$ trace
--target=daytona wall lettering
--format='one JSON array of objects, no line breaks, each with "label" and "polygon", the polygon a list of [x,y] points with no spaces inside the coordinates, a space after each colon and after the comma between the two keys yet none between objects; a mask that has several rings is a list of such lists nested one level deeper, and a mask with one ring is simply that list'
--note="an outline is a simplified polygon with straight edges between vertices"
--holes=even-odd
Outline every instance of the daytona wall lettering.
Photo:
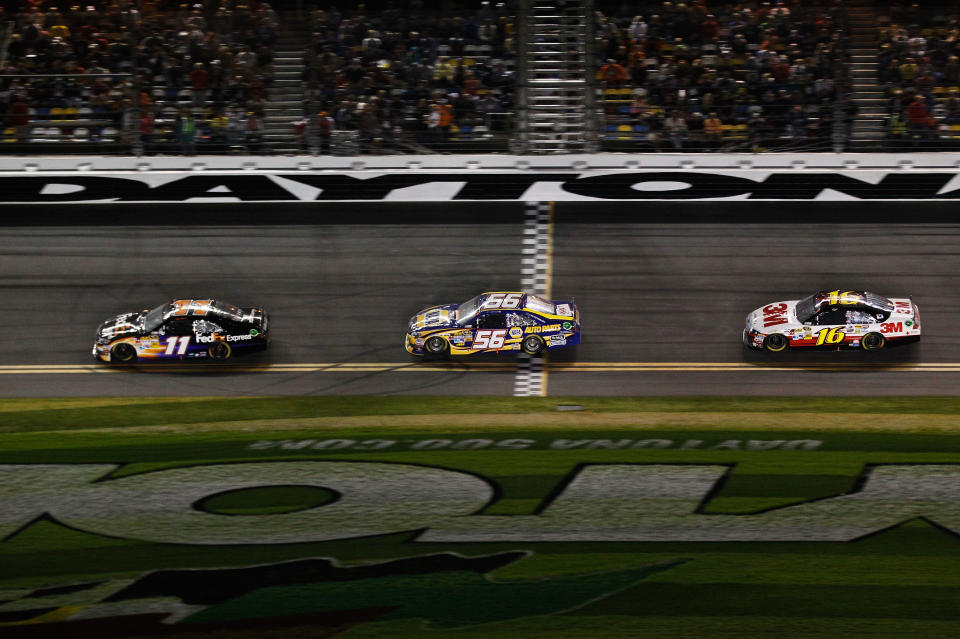
[{"label": "daytona wall lettering", "polygon": [[[707,514],[701,510],[732,470],[727,465],[583,464],[562,481],[536,515],[478,515],[497,498],[495,486],[484,478],[464,472],[418,465],[377,462],[282,461],[278,462],[218,464],[162,470],[109,479],[121,466],[110,464],[53,465],[29,464],[0,465],[0,540],[8,541],[44,516],[83,532],[151,542],[190,544],[265,544],[315,542],[422,530],[414,541],[435,543],[613,541],[659,542],[788,541],[851,541],[920,517],[953,533],[960,534],[960,465],[942,464],[878,465],[865,468],[854,492],[751,514]],[[325,488],[336,496],[330,504],[302,511],[245,517],[202,511],[204,501],[219,494],[253,488],[292,485]]]},{"label": "daytona wall lettering", "polygon": [[832,172],[770,172],[758,171],[640,171],[609,173],[593,172],[562,173],[458,172],[419,174],[385,172],[372,177],[330,173],[272,173],[205,175],[188,175],[170,180],[169,176],[110,177],[94,175],[21,175],[0,177],[0,202],[15,203],[102,202],[174,202],[223,200],[245,202],[351,201],[379,201],[392,199],[411,187],[438,185],[446,187],[429,193],[429,200],[463,200],[516,201],[528,199],[558,200],[713,200],[717,199],[778,200],[848,199],[875,200],[950,200],[960,198],[960,189],[941,192],[960,174],[949,172],[923,173],[896,173],[881,171],[862,171],[855,176]]}]

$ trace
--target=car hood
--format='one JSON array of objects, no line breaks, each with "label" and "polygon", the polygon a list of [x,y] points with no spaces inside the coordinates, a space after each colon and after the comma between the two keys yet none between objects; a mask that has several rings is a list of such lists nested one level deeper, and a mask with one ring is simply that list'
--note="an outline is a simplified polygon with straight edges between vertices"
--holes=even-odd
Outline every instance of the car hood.
[{"label": "car hood", "polygon": [[410,319],[409,326],[410,331],[440,328],[456,327],[456,311],[459,305],[457,304],[450,304],[448,305],[435,306],[423,310]]},{"label": "car hood", "polygon": [[790,300],[786,301],[773,302],[757,309],[747,315],[746,322],[747,328],[764,333],[778,332],[787,327],[795,326],[799,323],[796,317],[796,307],[798,300]]},{"label": "car hood", "polygon": [[143,312],[133,312],[115,316],[108,319],[97,328],[97,337],[101,339],[114,339],[128,335],[138,334],[144,314]]}]

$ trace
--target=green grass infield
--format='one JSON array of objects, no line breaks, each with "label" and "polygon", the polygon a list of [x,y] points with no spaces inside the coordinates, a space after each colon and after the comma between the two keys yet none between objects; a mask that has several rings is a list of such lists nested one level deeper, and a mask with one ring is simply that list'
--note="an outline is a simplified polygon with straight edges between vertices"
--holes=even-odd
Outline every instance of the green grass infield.
[{"label": "green grass infield", "polygon": [[783,637],[956,637],[960,619],[960,398],[550,398],[238,398],[0,400],[0,636],[202,637],[211,636],[425,637]]}]

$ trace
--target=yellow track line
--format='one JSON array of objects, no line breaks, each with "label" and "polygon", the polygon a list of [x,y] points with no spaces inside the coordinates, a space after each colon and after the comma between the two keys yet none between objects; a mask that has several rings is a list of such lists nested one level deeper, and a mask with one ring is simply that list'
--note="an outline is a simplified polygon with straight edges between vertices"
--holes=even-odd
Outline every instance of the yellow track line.
[{"label": "yellow track line", "polygon": [[[68,364],[0,365],[0,375],[57,374],[108,374],[126,372],[159,373],[169,372],[266,373],[364,373],[384,372],[411,373],[433,372],[456,373],[515,372],[515,365],[510,362],[432,362],[428,363],[406,362],[295,363],[279,364],[214,364],[207,362],[184,364],[158,362],[127,366],[100,364],[79,365]],[[689,362],[545,362],[545,369],[555,373],[642,372],[730,372],[749,371],[766,372],[775,371],[886,372],[960,372],[960,362],[926,363],[797,363]]]}]

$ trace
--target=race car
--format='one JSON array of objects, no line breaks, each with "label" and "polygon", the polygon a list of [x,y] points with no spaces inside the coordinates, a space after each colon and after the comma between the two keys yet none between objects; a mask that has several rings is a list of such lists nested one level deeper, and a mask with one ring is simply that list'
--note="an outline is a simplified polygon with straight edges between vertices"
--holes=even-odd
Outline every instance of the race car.
[{"label": "race car", "polygon": [[224,360],[239,352],[266,349],[268,344],[269,319],[267,313],[258,308],[241,308],[212,299],[176,299],[150,310],[127,313],[110,318],[97,328],[92,353],[95,358],[112,363],[131,363],[138,360],[183,359],[209,358],[215,360]]},{"label": "race car", "polygon": [[465,355],[482,352],[519,351],[535,356],[546,350],[580,344],[580,313],[573,301],[556,301],[521,292],[486,292],[463,303],[436,306],[425,309],[410,319],[404,343],[406,350],[413,355],[437,357],[448,355]]},{"label": "race car", "polygon": [[833,290],[818,292],[804,299],[771,303],[752,312],[746,318],[746,327],[743,332],[743,342],[748,347],[776,352],[803,347],[828,349],[857,348],[868,351],[875,351],[895,342],[906,342],[920,340],[921,326],[918,308],[909,298],[887,298],[870,292]]}]

